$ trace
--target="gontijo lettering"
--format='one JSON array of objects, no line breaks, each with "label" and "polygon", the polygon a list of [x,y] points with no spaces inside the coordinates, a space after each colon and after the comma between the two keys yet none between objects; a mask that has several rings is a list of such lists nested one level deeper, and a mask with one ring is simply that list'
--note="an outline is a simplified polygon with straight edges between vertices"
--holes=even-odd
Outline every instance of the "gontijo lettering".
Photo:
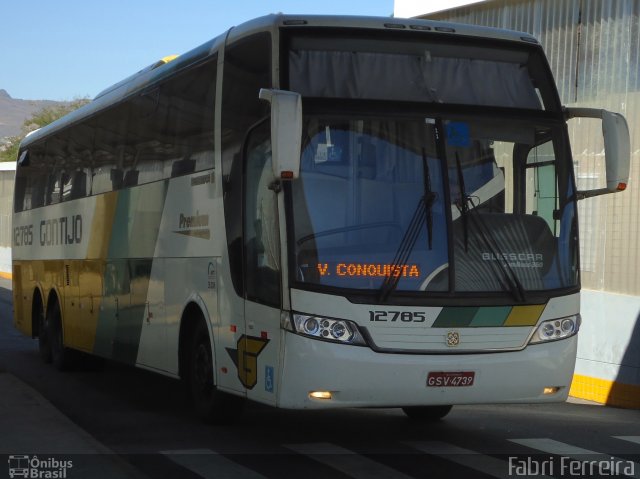
[{"label": "gontijo lettering", "polygon": [[72,216],[40,221],[40,242],[41,246],[67,245],[78,244],[82,242],[82,232],[83,228],[81,215],[72,215]]},{"label": "gontijo lettering", "polygon": [[[83,228],[83,221],[81,215],[71,215],[71,216],[49,219],[40,221],[39,238],[41,246],[50,246],[79,244],[82,242]],[[15,227],[13,236],[14,246],[32,246],[34,237],[33,230],[33,225],[17,226]]]}]

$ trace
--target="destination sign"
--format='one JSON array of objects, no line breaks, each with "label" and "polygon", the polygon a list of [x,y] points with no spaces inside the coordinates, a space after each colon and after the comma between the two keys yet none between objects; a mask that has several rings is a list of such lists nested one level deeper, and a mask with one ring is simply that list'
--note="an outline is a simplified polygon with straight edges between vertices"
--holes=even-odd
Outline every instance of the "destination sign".
[{"label": "destination sign", "polygon": [[338,263],[331,265],[328,263],[317,263],[317,270],[321,276],[360,277],[394,277],[419,278],[421,274],[419,266],[415,264],[402,265],[398,265],[374,263]]}]

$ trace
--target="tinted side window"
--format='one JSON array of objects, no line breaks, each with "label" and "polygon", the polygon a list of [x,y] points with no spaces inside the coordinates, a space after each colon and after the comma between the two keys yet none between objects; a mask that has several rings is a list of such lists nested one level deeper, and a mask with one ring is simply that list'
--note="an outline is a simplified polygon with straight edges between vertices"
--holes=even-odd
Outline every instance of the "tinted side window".
[{"label": "tinted side window", "polygon": [[19,211],[121,189],[212,168],[214,164],[214,122],[217,55],[203,63],[179,73],[127,100],[115,105],[80,123],[57,133],[41,143],[29,147],[29,164],[18,168],[15,195],[15,210]]},{"label": "tinted side window", "polygon": [[43,206],[48,175],[48,171],[46,163],[45,148],[43,143],[39,143],[29,147],[28,151],[24,151],[20,153],[20,157],[27,159],[23,164],[19,163],[17,166],[14,195],[14,211],[17,212]]},{"label": "tinted side window", "polygon": [[131,186],[208,169],[214,167],[214,121],[217,56],[198,66],[192,67],[163,83],[150,88],[130,101],[130,123],[126,143],[134,158],[132,166],[124,173],[124,186]]},{"label": "tinted side window", "polygon": [[271,154],[270,122],[267,121],[252,131],[248,137],[245,149],[245,176],[244,227],[245,285],[247,299],[278,307],[281,305],[280,246],[277,194],[268,187],[273,178]]},{"label": "tinted side window", "polygon": [[271,35],[265,32],[245,38],[228,46],[225,51],[222,104],[222,170],[223,177],[225,218],[231,274],[237,295],[243,295],[242,270],[242,203],[243,199],[242,186],[242,162],[240,152],[243,140],[250,127],[269,113],[269,104],[258,98],[260,88],[271,88]]}]

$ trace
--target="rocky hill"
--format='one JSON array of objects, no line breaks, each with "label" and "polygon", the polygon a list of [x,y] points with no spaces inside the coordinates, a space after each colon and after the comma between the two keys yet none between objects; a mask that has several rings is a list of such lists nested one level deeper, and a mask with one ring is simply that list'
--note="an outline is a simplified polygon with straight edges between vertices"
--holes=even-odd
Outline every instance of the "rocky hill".
[{"label": "rocky hill", "polygon": [[11,136],[15,136],[19,134],[24,121],[35,113],[43,108],[58,105],[65,102],[60,102],[45,100],[25,100],[12,98],[7,91],[0,89],[0,143],[3,138]]}]

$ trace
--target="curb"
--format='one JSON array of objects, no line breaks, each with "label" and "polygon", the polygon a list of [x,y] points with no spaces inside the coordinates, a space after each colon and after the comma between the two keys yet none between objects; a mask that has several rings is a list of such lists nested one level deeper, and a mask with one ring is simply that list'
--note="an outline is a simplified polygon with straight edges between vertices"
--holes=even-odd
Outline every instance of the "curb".
[{"label": "curb", "polygon": [[640,409],[640,385],[627,384],[615,381],[574,374],[573,380],[569,394],[572,397],[585,400],[590,401],[604,405],[629,409]]}]

